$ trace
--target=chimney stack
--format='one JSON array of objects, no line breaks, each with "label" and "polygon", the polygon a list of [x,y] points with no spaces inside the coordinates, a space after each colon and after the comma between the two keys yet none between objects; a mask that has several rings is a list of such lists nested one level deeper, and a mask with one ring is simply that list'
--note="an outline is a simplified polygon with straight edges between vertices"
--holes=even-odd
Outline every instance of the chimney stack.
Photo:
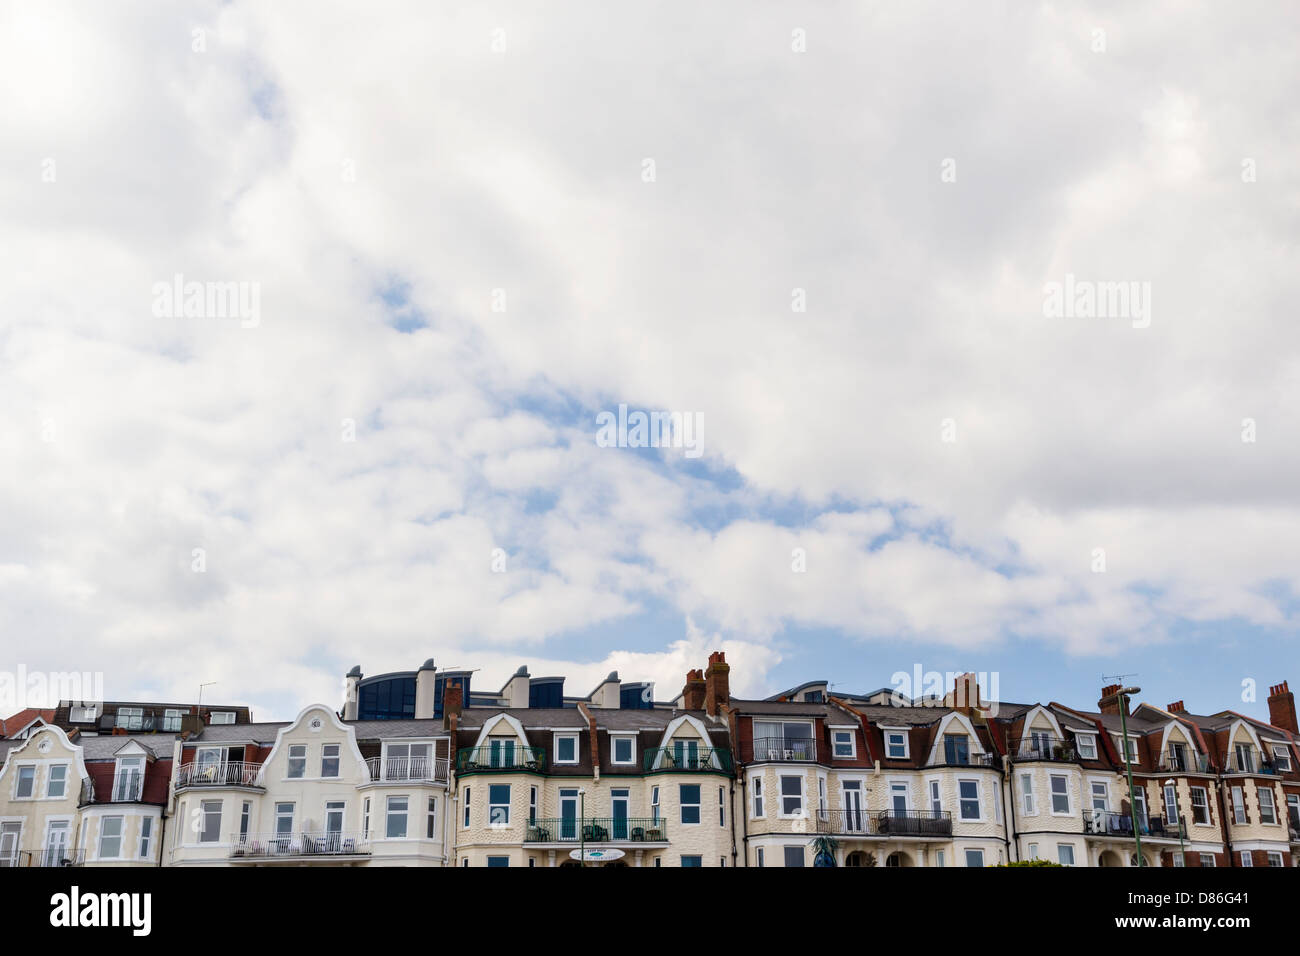
[{"label": "chimney stack", "polygon": [[[1118,694],[1122,687],[1121,683],[1103,686],[1101,699],[1099,699],[1097,706],[1102,713],[1119,716],[1120,712],[1120,699]],[[1129,704],[1128,699],[1124,697],[1123,712],[1126,718],[1129,714]]]},{"label": "chimney stack", "polygon": [[447,683],[444,690],[443,711],[444,726],[449,729],[457,723],[462,710],[463,690],[458,684]]},{"label": "chimney stack", "polygon": [[1271,686],[1268,701],[1270,716],[1270,724],[1288,730],[1294,734],[1300,733],[1297,727],[1297,715],[1294,696],[1289,690],[1287,681]]},{"label": "chimney stack", "polygon": [[1184,713],[1185,711],[1184,701],[1178,700],[1167,705],[1166,710],[1172,713]]},{"label": "chimney stack", "polygon": [[434,718],[435,704],[436,669],[434,659],[427,659],[417,672],[414,717],[418,719],[430,719]]},{"label": "chimney stack", "polygon": [[702,670],[696,669],[688,671],[686,682],[682,694],[682,708],[688,710],[702,710],[704,707],[707,685]]},{"label": "chimney stack", "polygon": [[959,676],[955,680],[953,690],[945,696],[945,704],[969,716],[982,707],[978,679],[975,673],[968,672]]},{"label": "chimney stack", "polygon": [[708,668],[706,674],[706,684],[704,704],[704,708],[710,716],[716,716],[719,712],[720,706],[729,704],[729,666],[725,660],[725,654],[719,650],[710,654]]}]

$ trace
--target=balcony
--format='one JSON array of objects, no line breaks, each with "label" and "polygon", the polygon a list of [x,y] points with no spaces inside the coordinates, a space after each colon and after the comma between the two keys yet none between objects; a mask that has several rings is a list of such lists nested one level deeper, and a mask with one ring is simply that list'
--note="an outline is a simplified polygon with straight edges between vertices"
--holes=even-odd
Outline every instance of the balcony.
[{"label": "balcony", "polygon": [[5,855],[0,857],[0,868],[24,868],[32,865],[32,854],[28,851],[22,851],[14,850]]},{"label": "balcony", "polygon": [[273,860],[305,862],[315,859],[369,856],[371,851],[369,838],[361,834],[338,831],[254,834],[233,837],[230,858],[237,861],[258,862]]},{"label": "balcony", "polygon": [[96,786],[93,778],[88,778],[81,782],[79,805],[84,806],[96,803],[136,803],[145,802],[143,798],[143,775],[137,770],[114,774],[109,788],[104,792]]},{"label": "balcony", "polygon": [[1279,771],[1271,761],[1265,762],[1261,760],[1261,754],[1252,748],[1244,751],[1233,751],[1228,757],[1225,764],[1224,773],[1229,774],[1253,774],[1278,775]]},{"label": "balcony", "polygon": [[730,749],[693,746],[672,746],[659,748],[648,748],[644,754],[644,768],[647,772],[656,771],[722,771],[730,773],[732,769],[732,757]]},{"label": "balcony", "polygon": [[591,843],[658,843],[667,842],[665,819],[659,818],[624,818],[599,817],[595,818],[563,818],[537,819],[526,826],[524,843],[561,843],[568,844]]},{"label": "balcony", "polygon": [[1181,752],[1171,750],[1164,753],[1161,757],[1158,764],[1158,770],[1163,773],[1212,773],[1211,762],[1207,755]]},{"label": "balcony", "polygon": [[966,752],[941,752],[938,756],[934,766],[956,767],[965,766],[980,768],[1000,768],[1000,760],[996,754],[988,753],[973,754]]},{"label": "balcony", "polygon": [[176,790],[193,787],[237,787],[260,788],[257,780],[262,764],[238,761],[227,761],[218,763],[191,763],[182,765],[177,772]]},{"label": "balcony", "polygon": [[951,813],[947,811],[917,810],[902,811],[896,810],[870,812],[863,810],[827,810],[815,812],[816,833],[845,836],[878,836],[896,838],[925,837],[946,838],[952,836],[952,822]]},{"label": "balcony", "polygon": [[[1089,835],[1132,839],[1134,835],[1133,822],[1129,813],[1095,810],[1083,812],[1084,832]],[[1167,827],[1162,816],[1143,816],[1138,814],[1138,833],[1145,837],[1177,839],[1179,832],[1177,825]]]},{"label": "balcony", "polygon": [[543,748],[535,747],[518,747],[485,746],[457,751],[456,765],[459,773],[502,771],[522,771],[543,772],[545,767],[545,752]]},{"label": "balcony", "polygon": [[817,758],[816,740],[809,737],[764,737],[753,739],[753,762],[816,762]]},{"label": "balcony", "polygon": [[1062,738],[1040,734],[1021,739],[1014,758],[1018,761],[1041,761],[1072,762],[1076,761],[1076,751],[1072,744]]},{"label": "balcony", "polygon": [[63,849],[53,848],[42,852],[34,858],[31,865],[44,868],[67,867],[82,866],[85,861],[85,849]]},{"label": "balcony", "polygon": [[446,783],[448,779],[449,762],[446,758],[415,757],[374,757],[366,761],[370,781],[375,782],[425,782]]}]

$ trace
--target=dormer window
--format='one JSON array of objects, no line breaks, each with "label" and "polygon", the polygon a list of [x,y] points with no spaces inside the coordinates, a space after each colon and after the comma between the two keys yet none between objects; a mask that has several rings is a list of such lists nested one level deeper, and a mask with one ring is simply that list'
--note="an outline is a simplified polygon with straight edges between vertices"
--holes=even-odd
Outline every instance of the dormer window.
[{"label": "dormer window", "polygon": [[555,734],[555,764],[578,764],[578,749],[579,735],[575,733]]},{"label": "dormer window", "polygon": [[98,716],[98,704],[80,704],[71,706],[69,717],[70,722],[79,723],[91,723],[95,722]]},{"label": "dormer window", "polygon": [[137,802],[141,796],[145,758],[141,756],[125,756],[118,758],[116,768],[113,792],[113,802]]},{"label": "dormer window", "polygon": [[1291,771],[1291,762],[1289,750],[1285,744],[1274,744],[1272,748],[1274,757],[1275,766],[1281,772],[1286,773]]},{"label": "dormer window", "polygon": [[834,730],[832,733],[833,755],[836,759],[853,759],[856,755],[855,738],[852,730]]},{"label": "dormer window", "polygon": [[1236,766],[1235,768],[1237,772],[1250,773],[1254,771],[1254,765],[1253,748],[1248,744],[1239,743],[1235,745]]},{"label": "dormer window", "polygon": [[909,753],[908,735],[906,731],[898,730],[885,731],[886,754],[889,759],[908,759]]},{"label": "dormer window", "polygon": [[210,724],[217,725],[231,725],[235,723],[235,713],[227,711],[214,711],[210,713]]},{"label": "dormer window", "polygon": [[168,709],[164,710],[163,732],[179,732],[181,728],[182,711],[179,709]]},{"label": "dormer window", "polygon": [[116,714],[116,727],[132,731],[142,730],[143,725],[143,708],[131,707],[119,707]]},{"label": "dormer window", "polygon": [[1097,758],[1096,737],[1094,734],[1075,734],[1075,741],[1078,754],[1083,759],[1091,760]]},{"label": "dormer window", "polygon": [[630,765],[636,762],[635,747],[636,737],[632,735],[619,735],[611,737],[611,755],[612,763],[616,765]]},{"label": "dormer window", "polygon": [[962,734],[944,734],[944,747],[945,763],[952,765],[966,765],[970,764],[969,753],[969,736]]}]

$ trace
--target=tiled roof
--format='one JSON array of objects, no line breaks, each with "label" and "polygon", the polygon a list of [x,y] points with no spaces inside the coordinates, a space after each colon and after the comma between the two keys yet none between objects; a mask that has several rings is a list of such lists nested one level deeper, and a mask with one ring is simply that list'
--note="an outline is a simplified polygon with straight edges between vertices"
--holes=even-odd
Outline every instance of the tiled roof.
[{"label": "tiled roof", "polygon": [[158,758],[170,759],[173,755],[176,734],[110,735],[80,735],[72,742],[82,747],[84,760],[102,760],[111,759],[130,742],[134,741]]},{"label": "tiled roof", "polygon": [[55,714],[55,709],[26,708],[7,718],[0,719],[0,738],[9,737],[20,731],[36,719],[39,718],[47,723],[53,722]]}]

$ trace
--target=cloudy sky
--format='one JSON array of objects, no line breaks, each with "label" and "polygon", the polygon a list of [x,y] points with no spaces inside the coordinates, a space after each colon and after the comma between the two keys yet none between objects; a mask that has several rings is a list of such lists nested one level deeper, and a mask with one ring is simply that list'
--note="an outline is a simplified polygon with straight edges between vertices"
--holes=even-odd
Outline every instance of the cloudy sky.
[{"label": "cloudy sky", "polygon": [[[93,3],[5,0],[0,8],[0,631],[7,669],[103,671],[110,698],[218,697],[282,719],[310,701],[340,702],[342,674],[439,665],[478,668],[476,687],[497,688],[518,665],[568,676],[569,693],[585,693],[611,668],[672,695],[712,648],[726,648],[738,692],[763,695],[814,678],[849,692],[887,685],[895,671],[996,671],[1002,698],[1093,705],[1104,674],[1133,673],[1150,703],[1262,713],[1267,684],[1300,675],[1296,641],[1300,584],[1300,255],[1300,117],[1296,105],[1300,16],[1290,3],[723,3],[709,4]],[[678,412],[702,424],[702,454],[598,445],[596,415],[619,407]],[[1131,287],[1130,314],[1049,314],[1046,290],[1065,282]],[[158,302],[179,275],[182,283],[241,283],[249,309],[224,318]]]}]

